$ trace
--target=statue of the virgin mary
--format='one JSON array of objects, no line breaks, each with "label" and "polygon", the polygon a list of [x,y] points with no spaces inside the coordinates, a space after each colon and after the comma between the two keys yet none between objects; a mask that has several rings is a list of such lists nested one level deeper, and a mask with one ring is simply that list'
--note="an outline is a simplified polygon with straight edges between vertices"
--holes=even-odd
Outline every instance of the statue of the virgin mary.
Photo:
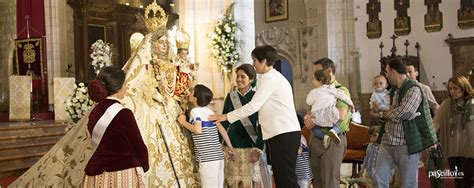
[{"label": "statue of the virgin mary", "polygon": [[[128,88],[127,94],[121,103],[133,111],[143,138],[148,150],[150,169],[145,176],[145,184],[149,187],[198,187],[199,184],[196,179],[197,169],[191,149],[191,139],[188,132],[177,123],[177,117],[182,111],[180,106],[189,90],[188,85],[191,81],[180,77],[180,62],[174,61],[175,56],[169,48],[166,26],[167,17],[163,9],[155,1],[145,9],[145,24],[149,32],[123,68],[126,73],[126,81]],[[26,172],[8,187],[77,187],[81,186],[84,174],[84,169],[89,159],[94,152],[91,146],[91,137],[87,130],[88,114],[86,114],[73,128],[36,163]],[[150,10],[155,16],[149,17]]]},{"label": "statue of the virgin mary", "polygon": [[189,133],[176,121],[178,116],[182,111],[180,104],[183,100],[189,90],[189,85],[181,83],[190,81],[180,78],[180,62],[174,60],[176,59],[169,47],[166,25],[167,16],[148,18],[148,10],[157,10],[162,15],[166,14],[155,2],[145,9],[145,24],[150,32],[150,34],[146,35],[137,51],[133,54],[127,63],[124,67],[126,74],[126,80],[129,89],[123,103],[127,107],[133,111],[135,116],[144,140],[148,148],[150,164],[150,170],[148,173],[148,184],[151,185],[170,187],[178,185],[176,179],[178,179],[181,187],[190,186],[196,184],[194,172],[197,172],[191,150]]}]

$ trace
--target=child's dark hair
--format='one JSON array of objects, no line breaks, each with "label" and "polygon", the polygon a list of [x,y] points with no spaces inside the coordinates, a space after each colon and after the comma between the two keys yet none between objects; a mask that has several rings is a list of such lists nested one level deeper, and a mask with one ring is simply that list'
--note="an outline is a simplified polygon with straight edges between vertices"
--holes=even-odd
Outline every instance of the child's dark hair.
[{"label": "child's dark hair", "polygon": [[371,135],[376,136],[378,136],[379,131],[379,127],[377,126],[372,126],[370,127],[369,127],[368,131],[368,135],[371,136]]},{"label": "child's dark hair", "polygon": [[197,105],[201,107],[207,106],[211,101],[213,98],[213,94],[211,90],[207,87],[203,85],[199,84],[194,87],[194,92],[193,96],[197,98]]},{"label": "child's dark hair", "polygon": [[315,79],[322,83],[323,84],[330,84],[331,79],[328,73],[324,70],[318,70],[314,72],[314,79]]}]

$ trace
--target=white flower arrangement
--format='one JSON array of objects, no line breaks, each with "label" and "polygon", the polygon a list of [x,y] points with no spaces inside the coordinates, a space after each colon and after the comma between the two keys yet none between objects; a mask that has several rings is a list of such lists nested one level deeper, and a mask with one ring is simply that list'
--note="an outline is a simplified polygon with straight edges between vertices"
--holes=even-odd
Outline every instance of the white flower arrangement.
[{"label": "white flower arrangement", "polygon": [[212,58],[215,59],[220,66],[223,73],[230,73],[234,65],[240,61],[240,56],[237,50],[238,42],[236,38],[236,32],[239,27],[233,16],[233,11],[234,2],[226,10],[224,16],[216,22],[209,35],[210,40],[211,52]]},{"label": "white flower arrangement", "polygon": [[106,66],[111,66],[112,64],[112,47],[109,43],[105,43],[105,42],[101,40],[98,40],[91,45],[91,50],[92,52],[90,56],[92,60],[92,64],[93,68],[97,71]]},{"label": "white flower arrangement", "polygon": [[89,97],[88,92],[88,90],[84,83],[79,83],[74,86],[74,91],[70,98],[65,101],[66,107],[66,111],[73,121],[75,123],[80,120],[91,107],[94,103]]}]

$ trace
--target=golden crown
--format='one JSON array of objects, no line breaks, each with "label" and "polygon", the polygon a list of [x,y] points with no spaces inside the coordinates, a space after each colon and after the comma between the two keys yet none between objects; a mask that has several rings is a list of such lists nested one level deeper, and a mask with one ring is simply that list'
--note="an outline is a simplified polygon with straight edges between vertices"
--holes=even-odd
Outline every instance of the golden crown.
[{"label": "golden crown", "polygon": [[190,43],[190,38],[189,34],[185,31],[183,27],[181,26],[176,32],[176,45],[178,49],[189,49]]},{"label": "golden crown", "polygon": [[[151,4],[146,7],[144,15],[144,22],[149,32],[154,32],[160,30],[166,30],[166,26],[168,19],[168,17],[162,7],[157,4],[155,0]],[[150,12],[153,12],[153,15],[149,18]],[[156,14],[159,13],[159,15]]]}]

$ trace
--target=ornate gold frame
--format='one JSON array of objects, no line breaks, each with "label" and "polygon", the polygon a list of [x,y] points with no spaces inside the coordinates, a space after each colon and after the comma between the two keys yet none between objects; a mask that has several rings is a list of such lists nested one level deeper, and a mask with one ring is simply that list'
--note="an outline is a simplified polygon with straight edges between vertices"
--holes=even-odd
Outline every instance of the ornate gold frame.
[{"label": "ornate gold frame", "polygon": [[[265,22],[271,22],[284,20],[288,20],[288,9],[288,0],[265,0]],[[273,6],[272,8],[270,4],[274,5]],[[280,13],[277,11],[281,11]]]}]

